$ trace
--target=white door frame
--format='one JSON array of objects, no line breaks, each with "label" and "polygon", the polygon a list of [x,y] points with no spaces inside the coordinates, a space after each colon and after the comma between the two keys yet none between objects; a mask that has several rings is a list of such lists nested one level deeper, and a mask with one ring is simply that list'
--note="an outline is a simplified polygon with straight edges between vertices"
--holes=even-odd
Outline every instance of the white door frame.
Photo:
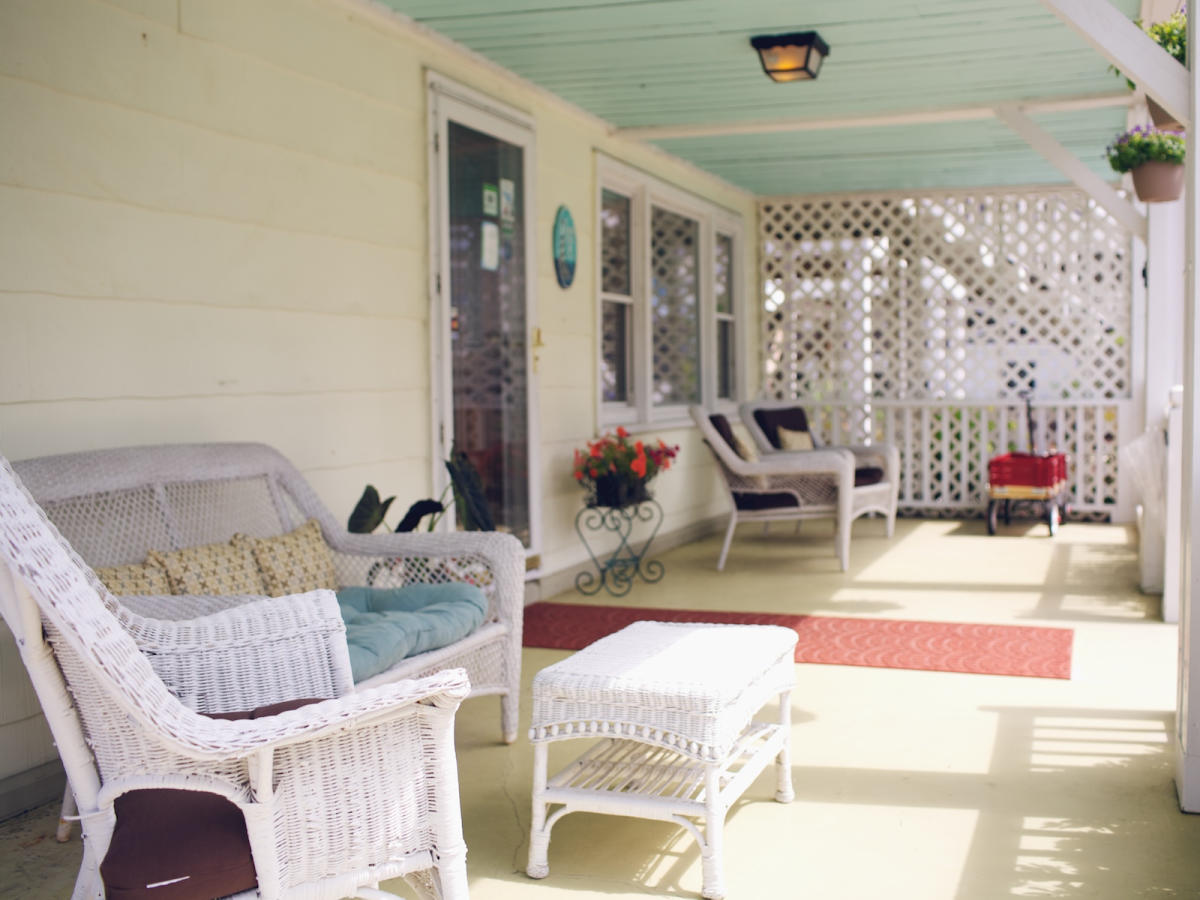
[{"label": "white door frame", "polygon": [[[452,363],[450,337],[450,250],[446,237],[449,219],[449,183],[445,152],[448,145],[448,122],[452,120],[522,148],[523,165],[526,315],[527,424],[530,540],[528,550],[531,556],[542,552],[542,501],[539,402],[532,335],[537,319],[536,287],[537,265],[535,178],[535,131],[533,117],[431,71],[427,71],[428,123],[427,149],[429,196],[429,283],[431,391],[431,454],[432,484],[438,497],[450,481],[444,463],[454,439],[453,420]],[[455,520],[451,514],[443,518],[451,528]]]}]

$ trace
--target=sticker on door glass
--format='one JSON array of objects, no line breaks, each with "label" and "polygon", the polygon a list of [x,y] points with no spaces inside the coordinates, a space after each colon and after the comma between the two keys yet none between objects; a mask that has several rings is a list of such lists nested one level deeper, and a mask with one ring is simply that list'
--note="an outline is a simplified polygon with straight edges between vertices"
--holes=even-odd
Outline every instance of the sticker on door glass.
[{"label": "sticker on door glass", "polygon": [[500,233],[496,223],[486,221],[481,223],[481,252],[480,265],[483,270],[490,271],[496,271],[499,265]]},{"label": "sticker on door glass", "polygon": [[499,194],[496,184],[484,183],[482,186],[482,211],[483,215],[492,216],[498,215],[499,209]]},{"label": "sticker on door glass", "polygon": [[500,206],[500,218],[502,223],[509,224],[513,223],[515,219],[515,184],[513,180],[501,178],[499,182]]}]

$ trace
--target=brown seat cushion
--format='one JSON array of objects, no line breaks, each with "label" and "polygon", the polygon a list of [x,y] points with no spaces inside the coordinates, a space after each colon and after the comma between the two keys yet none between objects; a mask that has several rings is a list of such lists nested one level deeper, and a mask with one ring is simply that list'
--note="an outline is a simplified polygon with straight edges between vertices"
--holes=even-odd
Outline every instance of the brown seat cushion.
[{"label": "brown seat cushion", "polygon": [[755,409],[753,414],[754,418],[770,444],[777,449],[782,449],[781,441],[777,430],[782,427],[795,432],[810,432],[809,425],[805,411],[799,407],[786,407],[784,408],[763,408]]},{"label": "brown seat cushion", "polygon": [[[222,796],[199,791],[164,789],[134,790],[115,799],[116,823],[113,837],[100,869],[107,900],[209,900],[256,888],[257,878],[244,818],[239,808]],[[276,715],[321,700],[317,698],[303,698],[266,705],[253,710],[210,714],[210,718],[230,720],[256,719]]]},{"label": "brown seat cushion", "polygon": [[884,480],[884,470],[876,467],[862,467],[855,470],[855,486],[863,486],[876,484]]},{"label": "brown seat cushion", "polygon": [[211,900],[255,888],[258,883],[243,815],[233,803],[218,795],[198,791],[166,789],[147,789],[128,792],[115,800],[116,826],[100,870],[108,900]]}]

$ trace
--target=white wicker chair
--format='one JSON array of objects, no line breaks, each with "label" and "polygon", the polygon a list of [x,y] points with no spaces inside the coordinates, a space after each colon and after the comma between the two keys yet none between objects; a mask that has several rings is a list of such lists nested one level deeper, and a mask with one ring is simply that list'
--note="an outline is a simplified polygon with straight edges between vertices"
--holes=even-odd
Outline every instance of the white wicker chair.
[{"label": "white wicker chair", "polygon": [[[739,406],[739,415],[754,441],[759,453],[768,456],[778,453],[796,452],[781,449],[777,430],[771,426],[771,419],[782,416],[784,421],[791,419],[803,425],[802,430],[808,430],[808,417],[802,406],[793,400],[760,400],[743,403]],[[899,449],[891,442],[859,445],[835,445],[854,454],[856,475],[866,470],[877,470],[882,473],[882,480],[891,486],[891,493],[885,512],[888,518],[888,536],[893,533],[898,501],[901,474]],[[817,438],[813,435],[814,449],[827,449]]]},{"label": "white wicker chair", "polygon": [[[131,789],[168,788],[213,792],[233,802],[244,815],[259,887],[238,897],[293,898],[386,897],[376,887],[381,880],[404,876],[423,897],[467,898],[467,887],[453,739],[453,717],[469,686],[460,669],[353,693],[344,629],[331,591],[248,601],[237,607],[178,622],[143,618],[117,602],[32,500],[5,459],[0,456],[0,612],[12,630],[65,765],[83,818],[84,856],[73,898],[103,898],[98,866],[108,850],[115,823],[113,800]],[[225,722],[202,715],[203,711],[246,709],[297,697],[331,698],[282,715]]]},{"label": "white wicker chair", "polygon": [[732,509],[717,567],[723,570],[736,526],[742,522],[798,521],[816,518],[834,518],[835,548],[842,572],[848,569],[851,528],[854,519],[871,511],[887,515],[888,536],[892,534],[895,513],[888,515],[888,502],[894,490],[887,481],[855,487],[855,456],[846,448],[833,448],[766,455],[754,462],[742,459],[714,423],[714,418],[724,421],[724,416],[714,416],[700,406],[692,406],[690,412],[717,461],[730,495]]},{"label": "white wicker chair", "polygon": [[[488,595],[489,609],[483,624],[471,635],[446,647],[405,659],[390,669],[355,686],[360,689],[430,674],[451,666],[467,669],[473,696],[499,694],[501,699],[501,728],[505,742],[514,742],[517,733],[524,592],[524,550],[517,538],[495,532],[351,534],[338,523],[290,461],[268,446],[248,442],[134,447],[66,454],[13,462],[14,469],[37,502],[76,551],[93,568],[143,562],[149,550],[171,550],[229,540],[236,531],[260,538],[285,533],[315,517],[333,554],[338,584],[390,587],[417,582],[470,580]],[[174,598],[145,601],[121,600],[137,613],[177,619],[244,602],[246,598]]]}]

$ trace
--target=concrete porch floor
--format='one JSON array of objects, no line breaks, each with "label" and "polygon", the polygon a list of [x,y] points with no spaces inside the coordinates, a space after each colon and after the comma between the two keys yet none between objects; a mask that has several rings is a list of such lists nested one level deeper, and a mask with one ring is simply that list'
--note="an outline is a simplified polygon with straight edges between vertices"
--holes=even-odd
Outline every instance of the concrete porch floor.
[{"label": "concrete porch floor", "polygon": [[[662,554],[668,572],[659,585],[637,587],[618,604],[1043,625],[1075,629],[1073,677],[1057,680],[799,664],[793,706],[793,771],[797,799],[787,806],[774,803],[772,773],[765,773],[730,814],[725,836],[725,876],[729,897],[831,900],[984,900],[1001,897],[1107,898],[1200,897],[1200,818],[1179,813],[1172,780],[1177,628],[1159,622],[1158,600],[1139,594],[1133,533],[1123,527],[1067,523],[1052,540],[1043,525],[1017,524],[989,538],[981,522],[902,520],[890,541],[878,519],[856,523],[850,572],[838,572],[827,522],[807,523],[799,537],[780,524],[765,539],[757,526],[739,529],[725,573],[715,572],[716,536]],[[556,826],[550,848],[550,877],[538,882],[525,877],[532,752],[524,736],[512,748],[497,744],[498,703],[485,699],[465,703],[458,717],[458,747],[471,893],[474,900],[552,900],[569,897],[698,896],[700,857],[691,836],[671,824],[584,814],[568,815]],[[49,805],[0,826],[0,897],[67,897],[80,853],[78,836],[64,846],[52,841],[56,810]],[[566,653],[528,649],[524,656],[523,730],[529,719],[528,689],[534,673]],[[578,752],[568,741],[552,747],[552,767]],[[612,602],[564,594],[562,602]]]}]

